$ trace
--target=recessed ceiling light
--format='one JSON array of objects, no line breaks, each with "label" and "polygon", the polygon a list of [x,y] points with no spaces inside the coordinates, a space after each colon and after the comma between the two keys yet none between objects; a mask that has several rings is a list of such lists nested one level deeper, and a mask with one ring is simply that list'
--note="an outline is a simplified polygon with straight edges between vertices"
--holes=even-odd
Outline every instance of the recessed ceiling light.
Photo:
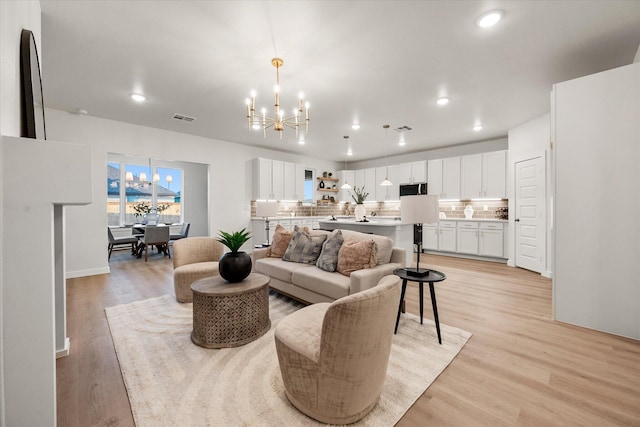
[{"label": "recessed ceiling light", "polygon": [[441,97],[436,100],[437,104],[442,106],[448,104],[450,99],[447,97]]},{"label": "recessed ceiling light", "polygon": [[75,113],[81,115],[88,115],[88,110],[80,108],[79,108],[75,110]]},{"label": "recessed ceiling light", "polygon": [[355,130],[356,130],[360,129],[360,125],[357,123],[353,123],[352,125],[352,129]]},{"label": "recessed ceiling light", "polygon": [[486,28],[491,27],[497,24],[501,19],[503,15],[503,11],[499,10],[495,10],[486,13],[479,17],[476,22],[476,25],[482,28]]},{"label": "recessed ceiling light", "polygon": [[480,124],[477,124],[473,126],[473,130],[477,132],[478,131],[482,130],[483,128],[484,127]]},{"label": "recessed ceiling light", "polygon": [[130,94],[130,96],[134,101],[139,102],[143,102],[147,99],[146,98],[143,94],[137,93],[134,93]]}]

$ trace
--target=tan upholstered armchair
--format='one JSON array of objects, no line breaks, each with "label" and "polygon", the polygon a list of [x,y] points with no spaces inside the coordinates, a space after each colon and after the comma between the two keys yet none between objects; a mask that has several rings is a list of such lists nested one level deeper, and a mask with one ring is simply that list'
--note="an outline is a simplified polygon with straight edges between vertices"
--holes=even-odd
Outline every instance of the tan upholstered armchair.
[{"label": "tan upholstered armchair", "polygon": [[193,298],[191,288],[191,284],[202,278],[218,275],[218,262],[223,253],[223,245],[213,237],[189,237],[175,241],[173,249],[174,285],[177,302],[192,302]]},{"label": "tan upholstered armchair", "polygon": [[331,424],[346,424],[354,422],[365,416],[377,403],[385,379],[400,295],[400,278],[393,276],[384,276],[376,287],[338,299],[332,303],[319,303],[308,306],[289,315],[278,324],[275,331],[276,348],[287,397],[294,406],[307,415],[321,422]]}]

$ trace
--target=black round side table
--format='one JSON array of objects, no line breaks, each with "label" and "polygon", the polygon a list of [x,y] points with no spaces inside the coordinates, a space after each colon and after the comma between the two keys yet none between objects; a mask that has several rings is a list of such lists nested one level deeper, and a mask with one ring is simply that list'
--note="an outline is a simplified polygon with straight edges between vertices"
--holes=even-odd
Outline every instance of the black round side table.
[{"label": "black round side table", "polygon": [[425,282],[429,284],[432,305],[439,344],[441,344],[441,335],[434,287],[434,283],[443,281],[447,278],[444,273],[434,270],[426,270],[426,274],[419,276],[410,274],[406,268],[394,269],[393,274],[401,278],[402,280],[402,288],[395,329],[395,334],[397,331],[400,317],[404,304],[404,299],[408,280],[419,283],[420,315],[420,323],[423,324],[423,297],[424,293],[423,286]]}]

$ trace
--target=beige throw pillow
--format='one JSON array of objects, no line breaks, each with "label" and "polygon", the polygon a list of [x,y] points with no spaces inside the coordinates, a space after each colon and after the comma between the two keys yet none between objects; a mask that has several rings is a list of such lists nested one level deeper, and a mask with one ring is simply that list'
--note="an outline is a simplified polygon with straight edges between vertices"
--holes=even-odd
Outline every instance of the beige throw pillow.
[{"label": "beige throw pillow", "polygon": [[278,224],[276,227],[271,245],[267,252],[267,256],[272,257],[281,258],[286,251],[291,240],[293,233],[285,228]]},{"label": "beige throw pillow", "polygon": [[353,271],[374,267],[376,264],[376,243],[372,240],[355,241],[353,240],[346,240],[339,249],[337,271],[346,276],[350,276]]}]

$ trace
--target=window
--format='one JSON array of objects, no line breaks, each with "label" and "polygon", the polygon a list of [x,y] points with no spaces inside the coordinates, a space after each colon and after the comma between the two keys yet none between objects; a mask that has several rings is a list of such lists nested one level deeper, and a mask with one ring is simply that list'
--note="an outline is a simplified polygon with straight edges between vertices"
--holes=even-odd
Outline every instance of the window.
[{"label": "window", "polygon": [[182,221],[182,201],[181,194],[183,173],[182,169],[144,165],[138,165],[131,163],[107,162],[107,207],[108,225],[115,226],[141,222],[144,214],[150,212],[154,208],[160,216],[160,222],[167,223],[176,223]]},{"label": "window", "polygon": [[313,202],[313,191],[314,187],[313,180],[313,170],[305,170],[304,193],[304,197],[303,202],[309,203]]}]

